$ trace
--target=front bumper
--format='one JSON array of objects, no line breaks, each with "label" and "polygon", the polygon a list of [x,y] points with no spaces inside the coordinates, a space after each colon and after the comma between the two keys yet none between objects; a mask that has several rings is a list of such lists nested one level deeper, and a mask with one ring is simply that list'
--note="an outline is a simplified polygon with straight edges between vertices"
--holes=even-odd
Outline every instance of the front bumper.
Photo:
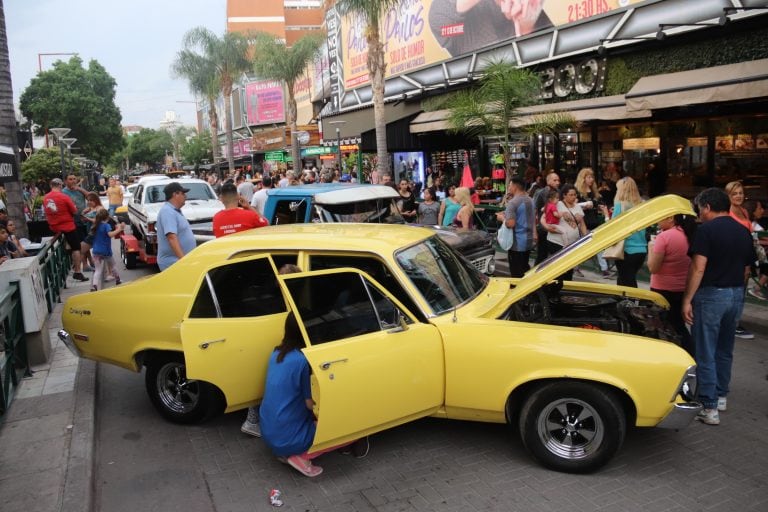
[{"label": "front bumper", "polygon": [[681,429],[688,426],[702,409],[702,405],[697,402],[684,402],[682,403],[676,403],[670,412],[657,426],[657,428],[674,429]]},{"label": "front bumper", "polygon": [[70,351],[74,355],[79,358],[83,356],[75,345],[73,340],[69,333],[62,329],[57,332],[58,337]]}]

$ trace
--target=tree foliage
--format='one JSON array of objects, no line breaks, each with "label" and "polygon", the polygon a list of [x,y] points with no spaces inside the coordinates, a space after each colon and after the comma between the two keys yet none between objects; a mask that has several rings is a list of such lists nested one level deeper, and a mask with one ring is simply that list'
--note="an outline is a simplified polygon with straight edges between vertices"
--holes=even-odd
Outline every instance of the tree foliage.
[{"label": "tree foliage", "polygon": [[61,178],[61,163],[60,150],[56,148],[42,149],[36,151],[25,161],[21,164],[22,178],[24,182],[35,182],[39,180],[49,181],[49,180],[57,177]]},{"label": "tree foliage", "polygon": [[[254,71],[259,78],[275,80],[285,83],[288,95],[288,112],[287,121],[293,134],[297,129],[297,107],[294,90],[296,82],[306,73],[308,64],[314,60],[324,39],[321,34],[311,34],[303,36],[289,48],[282,39],[267,33],[252,34],[254,45]],[[292,137],[292,154],[293,162],[300,162],[300,153],[297,137]]]},{"label": "tree foliage", "polygon": [[66,127],[71,129],[69,136],[77,139],[76,146],[89,158],[105,162],[114,152],[120,151],[122,142],[121,114],[115,103],[115,94],[116,82],[96,60],[90,60],[87,69],[83,67],[83,61],[75,55],[68,62],[58,61],[53,65],[53,69],[39,73],[22,93],[20,100],[20,109],[23,115],[33,122],[35,135],[43,135],[49,127]]},{"label": "tree foliage", "polygon": [[[449,110],[448,123],[453,132],[463,132],[472,136],[485,135],[502,136],[504,151],[509,154],[510,135],[512,131],[512,124],[519,116],[519,108],[539,102],[540,78],[531,71],[519,68],[513,63],[502,60],[488,62],[479,81],[478,86],[460,91],[448,98],[444,106]],[[506,158],[506,171],[510,174],[510,161]]]},{"label": "tree foliage", "polygon": [[384,58],[385,54],[385,42],[381,35],[381,20],[384,13],[400,4],[403,0],[338,0],[335,5],[339,13],[343,15],[351,14],[359,16],[366,24],[365,33],[366,41],[368,46],[367,65],[370,77],[373,99],[375,132],[377,148],[378,169],[380,173],[389,173],[389,156],[387,151],[386,124],[384,105],[386,67]]},{"label": "tree foliage", "polygon": [[180,152],[183,163],[187,165],[198,165],[202,164],[204,160],[211,160],[211,151],[210,136],[205,133],[191,136],[185,141],[181,143]]},{"label": "tree foliage", "polygon": [[232,126],[232,122],[230,110],[232,92],[234,83],[246,72],[250,70],[252,66],[250,55],[249,40],[245,35],[237,32],[225,32],[221,38],[204,27],[196,27],[185,33],[183,40],[183,50],[177,55],[177,62],[180,70],[184,70],[182,58],[192,66],[192,70],[200,73],[206,78],[201,82],[210,86],[212,76],[224,98],[224,114],[228,163],[230,169],[234,169]]},{"label": "tree foliage", "polygon": [[184,49],[178,53],[171,67],[171,71],[173,76],[186,78],[193,94],[205,98],[208,104],[209,120],[209,127],[208,134],[211,139],[210,145],[212,149],[212,160],[215,164],[219,160],[218,127],[218,113],[216,109],[216,101],[220,88],[215,66],[210,60],[190,49]]},{"label": "tree foliage", "polygon": [[173,150],[173,142],[171,134],[164,130],[156,130],[145,128],[138,133],[128,138],[128,144],[125,152],[125,156],[132,164],[141,164],[156,168],[162,165],[166,154],[170,154]]}]

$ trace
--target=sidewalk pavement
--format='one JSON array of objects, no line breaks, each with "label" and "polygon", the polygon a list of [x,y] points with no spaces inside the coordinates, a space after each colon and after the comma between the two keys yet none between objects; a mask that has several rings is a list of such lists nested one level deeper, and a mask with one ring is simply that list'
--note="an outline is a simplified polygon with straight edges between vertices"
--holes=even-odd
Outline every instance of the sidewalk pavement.
[{"label": "sidewalk pavement", "polygon": [[[56,334],[61,325],[63,302],[70,296],[88,291],[89,283],[73,282],[70,276],[62,295],[62,303],[58,304],[51,315],[49,324],[53,356],[49,363],[32,368],[34,375],[23,380],[7,414],[0,426],[0,494],[3,498],[2,512],[90,512],[93,508],[94,474],[95,409],[97,365],[93,361],[77,359],[58,339]],[[767,305],[757,304],[750,301],[745,306],[742,320],[747,329],[768,335]],[[600,282],[610,282],[597,273],[582,269],[583,276],[576,279]],[[505,272],[507,268],[505,253],[497,253],[498,268]],[[649,283],[641,281],[640,286],[647,289]]]}]

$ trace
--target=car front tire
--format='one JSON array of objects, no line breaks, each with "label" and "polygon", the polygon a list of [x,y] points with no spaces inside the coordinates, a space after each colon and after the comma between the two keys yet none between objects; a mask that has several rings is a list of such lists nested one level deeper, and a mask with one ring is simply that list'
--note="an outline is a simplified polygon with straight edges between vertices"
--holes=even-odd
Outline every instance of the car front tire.
[{"label": "car front tire", "polygon": [[559,471],[573,473],[586,473],[594,471],[606,464],[617,452],[623,443],[626,432],[626,418],[620,401],[607,389],[589,383],[570,381],[549,383],[539,388],[530,395],[522,407],[519,422],[520,433],[526,449],[545,467]]},{"label": "car front tire", "polygon": [[181,355],[172,354],[156,355],[146,362],[145,384],[149,396],[154,406],[164,418],[174,423],[187,424],[198,423],[220,412],[223,408],[223,400],[220,392],[216,387],[206,382],[187,379],[185,364]]}]

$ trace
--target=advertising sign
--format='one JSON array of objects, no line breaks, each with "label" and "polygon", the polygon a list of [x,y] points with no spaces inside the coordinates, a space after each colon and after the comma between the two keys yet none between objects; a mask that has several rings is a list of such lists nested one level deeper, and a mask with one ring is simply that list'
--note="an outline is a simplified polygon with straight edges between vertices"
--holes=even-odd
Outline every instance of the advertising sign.
[{"label": "advertising sign", "polygon": [[[464,12],[458,12],[457,0],[402,0],[397,6],[390,9],[382,19],[381,34],[385,41],[385,58],[387,77],[405,73],[506,40],[600,15],[645,0],[589,0],[585,1],[553,0],[478,0]],[[367,65],[367,47],[364,22],[352,16],[346,16],[341,20],[343,69],[342,81],[347,90],[369,84]]]},{"label": "advertising sign", "polygon": [[342,91],[341,85],[343,81],[344,73],[342,55],[342,45],[341,20],[335,8],[330,8],[326,14],[326,26],[327,38],[326,38],[328,57],[328,68],[330,89],[331,105],[331,110],[334,112],[339,111]]},{"label": "advertising sign", "polygon": [[0,183],[18,180],[18,166],[13,147],[7,146],[0,146]]},{"label": "advertising sign", "polygon": [[265,161],[273,161],[282,162],[286,161],[285,158],[285,154],[281,151],[273,151],[265,153],[265,158],[264,156]]},{"label": "advertising sign", "polygon": [[246,84],[247,112],[248,125],[252,125],[281,123],[285,121],[284,97],[283,88],[280,82],[276,81],[259,81]]}]

